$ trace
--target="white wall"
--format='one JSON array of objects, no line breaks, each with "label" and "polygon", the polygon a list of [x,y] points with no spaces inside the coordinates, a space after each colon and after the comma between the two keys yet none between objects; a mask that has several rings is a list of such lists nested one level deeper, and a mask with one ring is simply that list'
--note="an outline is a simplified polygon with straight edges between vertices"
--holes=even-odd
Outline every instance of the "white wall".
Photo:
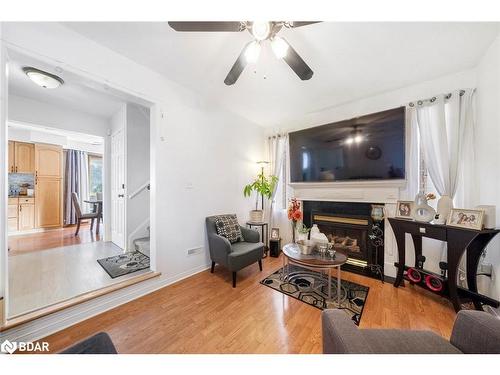
[{"label": "white wall", "polygon": [[69,109],[20,96],[9,95],[8,108],[8,116],[9,120],[38,125],[51,127],[73,131],[92,135],[105,136],[108,128],[108,120],[102,117],[89,114],[79,111]]},{"label": "white wall", "polygon": [[148,190],[144,190],[130,200],[128,196],[138,189],[142,185],[150,180],[150,126],[149,109],[131,104],[127,104],[127,160],[127,236],[133,235],[135,231],[139,229],[139,233],[135,233],[135,239],[148,234],[146,228],[140,228],[142,223],[150,219],[150,195]]},{"label": "white wall", "polygon": [[[497,209],[496,214],[497,227],[500,227],[500,136],[500,34],[481,60],[477,68],[477,116],[475,145],[476,159],[475,177],[479,183],[477,185],[478,191],[477,204],[495,204]],[[485,262],[493,264],[493,273],[490,284],[486,277],[481,277],[487,288],[487,294],[496,299],[500,299],[500,239],[498,235],[489,245]]]},{"label": "white wall", "polygon": [[[7,246],[7,231],[4,229],[7,227],[6,214],[1,214],[7,211],[8,190],[8,179],[7,177],[8,171],[4,164],[0,164],[0,168],[0,299],[6,297],[7,263],[7,253],[5,250]],[[7,49],[0,43],[0,160],[8,160],[7,133],[7,104],[8,92],[7,77],[4,73],[7,69]],[[0,23],[0,41],[4,38],[4,33]],[[0,303],[4,303],[3,311],[6,312],[5,301],[2,300]],[[0,324],[4,322],[4,317],[0,315]]]},{"label": "white wall", "polygon": [[[263,131],[261,127],[217,107],[190,91],[168,80],[164,77],[56,23],[3,23],[3,38],[8,47],[22,49],[36,54],[41,60],[48,56],[64,69],[101,81],[105,78],[109,87],[144,96],[156,104],[151,114],[154,126],[151,130],[151,175],[152,183],[151,198],[153,202],[151,234],[156,240],[152,245],[156,250],[156,269],[162,273],[161,280],[153,280],[143,283],[154,288],[162,283],[170,283],[195,272],[205,269],[208,265],[204,219],[208,215],[225,212],[238,213],[241,222],[246,220],[253,201],[243,198],[242,188],[257,172],[256,161],[263,157]],[[81,319],[105,309],[113,307],[119,293],[113,293],[88,304],[50,316],[10,331],[7,337],[33,338]],[[202,254],[187,257],[187,249],[199,246],[204,248]],[[0,173],[6,173],[3,164]]]}]

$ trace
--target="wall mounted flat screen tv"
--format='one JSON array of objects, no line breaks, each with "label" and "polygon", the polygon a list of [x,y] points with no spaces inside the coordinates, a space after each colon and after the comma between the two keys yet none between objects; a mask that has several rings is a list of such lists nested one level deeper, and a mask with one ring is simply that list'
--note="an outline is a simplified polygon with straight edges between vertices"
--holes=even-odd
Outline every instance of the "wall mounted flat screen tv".
[{"label": "wall mounted flat screen tv", "polygon": [[401,107],[385,111],[293,132],[289,133],[290,175],[290,182],[326,182],[364,180],[382,180],[405,179],[405,108]]}]

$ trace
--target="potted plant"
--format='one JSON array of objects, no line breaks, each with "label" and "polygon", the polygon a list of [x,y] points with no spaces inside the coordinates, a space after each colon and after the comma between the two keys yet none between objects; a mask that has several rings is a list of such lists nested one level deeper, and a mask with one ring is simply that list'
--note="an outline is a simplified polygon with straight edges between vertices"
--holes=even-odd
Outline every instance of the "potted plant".
[{"label": "potted plant", "polygon": [[302,240],[304,241],[308,239],[308,235],[310,231],[310,228],[308,228],[302,223],[297,230],[299,239],[299,241]]},{"label": "potted plant", "polygon": [[297,222],[302,220],[303,216],[301,209],[301,205],[299,201],[295,198],[292,198],[289,204],[288,209],[288,219],[291,221],[292,225],[292,238],[294,243],[295,241],[295,235],[297,224]]},{"label": "potted plant", "polygon": [[[272,196],[276,185],[278,181],[277,177],[273,175],[266,177],[262,167],[260,174],[258,174],[255,180],[249,184],[244,187],[244,197],[250,197],[253,190],[257,193],[256,198],[256,203],[255,210],[250,211],[250,220],[254,222],[262,222],[263,220],[264,198],[270,199]],[[258,209],[259,195],[261,198],[261,210]]]}]

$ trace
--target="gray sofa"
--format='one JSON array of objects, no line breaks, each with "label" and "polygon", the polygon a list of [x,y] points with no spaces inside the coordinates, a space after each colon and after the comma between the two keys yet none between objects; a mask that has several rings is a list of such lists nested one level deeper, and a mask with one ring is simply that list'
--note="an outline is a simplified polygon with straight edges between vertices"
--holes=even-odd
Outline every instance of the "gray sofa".
[{"label": "gray sofa", "polygon": [[108,334],[104,332],[100,332],[86,339],[81,341],[62,351],[60,354],[117,354],[117,351],[111,339]]},{"label": "gray sofa", "polygon": [[213,274],[216,263],[222,265],[232,272],[233,287],[236,287],[236,276],[238,271],[254,263],[258,263],[262,272],[262,260],[264,252],[264,244],[259,241],[259,233],[253,230],[240,226],[244,240],[231,244],[228,239],[217,234],[215,219],[218,216],[211,216],[206,218],[206,224],[209,248],[210,255],[212,263],[211,268]]},{"label": "gray sofa", "polygon": [[359,329],[344,311],[335,309],[336,310],[323,310],[322,318],[323,352],[327,354],[458,354],[464,353],[469,354],[500,354],[500,319],[484,312],[478,311],[463,310],[458,313],[454,324],[450,342],[430,331],[416,331],[392,329]]}]

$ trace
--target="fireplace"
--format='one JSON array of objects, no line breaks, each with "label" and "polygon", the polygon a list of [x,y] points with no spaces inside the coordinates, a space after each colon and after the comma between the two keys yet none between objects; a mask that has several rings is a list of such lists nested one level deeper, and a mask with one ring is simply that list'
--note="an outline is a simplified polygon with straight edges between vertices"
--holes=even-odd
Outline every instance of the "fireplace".
[{"label": "fireplace", "polygon": [[316,224],[321,232],[325,234],[336,250],[349,256],[347,264],[341,268],[357,273],[372,277],[380,278],[383,274],[384,258],[383,233],[384,222],[376,222],[371,218],[372,204],[367,203],[349,202],[303,201],[304,224],[308,227]]}]

